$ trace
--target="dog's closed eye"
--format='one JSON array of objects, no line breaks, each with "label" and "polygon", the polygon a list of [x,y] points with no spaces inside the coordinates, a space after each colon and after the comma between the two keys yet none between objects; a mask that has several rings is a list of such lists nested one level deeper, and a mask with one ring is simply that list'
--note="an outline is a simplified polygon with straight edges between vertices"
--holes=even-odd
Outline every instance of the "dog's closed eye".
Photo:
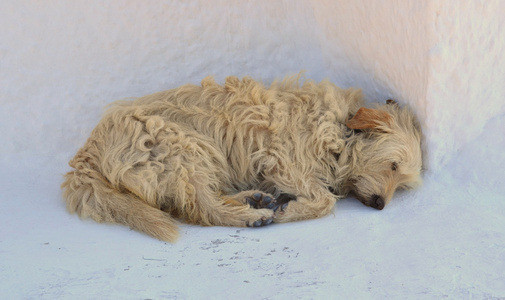
[{"label": "dog's closed eye", "polygon": [[396,171],[398,167],[398,164],[395,162],[394,161],[391,165],[391,167],[392,171]]}]

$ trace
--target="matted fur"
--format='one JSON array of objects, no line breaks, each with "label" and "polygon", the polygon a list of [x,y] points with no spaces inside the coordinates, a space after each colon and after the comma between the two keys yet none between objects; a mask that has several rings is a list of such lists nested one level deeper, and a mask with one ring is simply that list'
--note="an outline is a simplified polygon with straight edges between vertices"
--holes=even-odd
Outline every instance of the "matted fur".
[{"label": "matted fur", "polygon": [[[297,76],[273,84],[268,88],[249,78],[228,77],[222,87],[211,78],[205,78],[200,86],[188,85],[129,101],[117,102],[110,107],[85,144],[68,164],[76,170],[66,173],[63,188],[68,210],[82,217],[89,217],[99,222],[115,222],[124,224],[162,240],[174,242],[178,235],[176,219],[203,225],[246,226],[261,220],[284,222],[320,217],[329,213],[338,199],[353,191],[364,204],[382,209],[398,187],[410,187],[420,182],[421,160],[420,140],[421,132],[411,112],[394,104],[380,105],[373,109],[363,107],[361,91],[356,89],[341,89],[327,81],[319,83],[308,81],[300,84]],[[281,192],[297,196],[284,210],[256,209],[250,206],[245,199],[259,192],[278,196]]]}]

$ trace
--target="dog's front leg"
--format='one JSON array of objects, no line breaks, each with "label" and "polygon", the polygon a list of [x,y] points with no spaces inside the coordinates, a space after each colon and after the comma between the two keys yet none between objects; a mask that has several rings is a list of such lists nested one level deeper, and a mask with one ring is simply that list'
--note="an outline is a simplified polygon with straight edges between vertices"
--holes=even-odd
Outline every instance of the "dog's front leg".
[{"label": "dog's front leg", "polygon": [[287,206],[282,210],[277,211],[274,222],[280,223],[317,218],[324,216],[330,213],[334,206],[337,199],[334,194],[327,190],[327,188],[322,185],[313,185],[309,191],[303,191],[294,189],[284,188],[285,191],[296,196],[296,200],[289,201]]}]

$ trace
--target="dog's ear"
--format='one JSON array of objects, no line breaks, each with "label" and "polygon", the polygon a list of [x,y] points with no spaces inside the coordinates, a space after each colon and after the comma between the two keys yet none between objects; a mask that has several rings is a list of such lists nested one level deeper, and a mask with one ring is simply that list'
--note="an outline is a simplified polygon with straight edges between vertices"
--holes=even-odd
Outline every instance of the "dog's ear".
[{"label": "dog's ear", "polygon": [[368,129],[375,128],[381,126],[385,124],[389,124],[393,117],[387,112],[381,110],[362,107],[358,111],[353,118],[349,120],[346,124],[346,126],[352,129]]}]

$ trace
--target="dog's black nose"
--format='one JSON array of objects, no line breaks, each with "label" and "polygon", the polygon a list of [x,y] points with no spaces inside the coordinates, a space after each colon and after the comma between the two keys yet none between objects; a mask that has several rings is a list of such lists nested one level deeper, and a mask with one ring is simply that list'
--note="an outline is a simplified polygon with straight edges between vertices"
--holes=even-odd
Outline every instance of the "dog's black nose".
[{"label": "dog's black nose", "polygon": [[384,200],[381,196],[373,194],[371,198],[370,206],[376,209],[381,210],[384,208],[385,204]]}]

